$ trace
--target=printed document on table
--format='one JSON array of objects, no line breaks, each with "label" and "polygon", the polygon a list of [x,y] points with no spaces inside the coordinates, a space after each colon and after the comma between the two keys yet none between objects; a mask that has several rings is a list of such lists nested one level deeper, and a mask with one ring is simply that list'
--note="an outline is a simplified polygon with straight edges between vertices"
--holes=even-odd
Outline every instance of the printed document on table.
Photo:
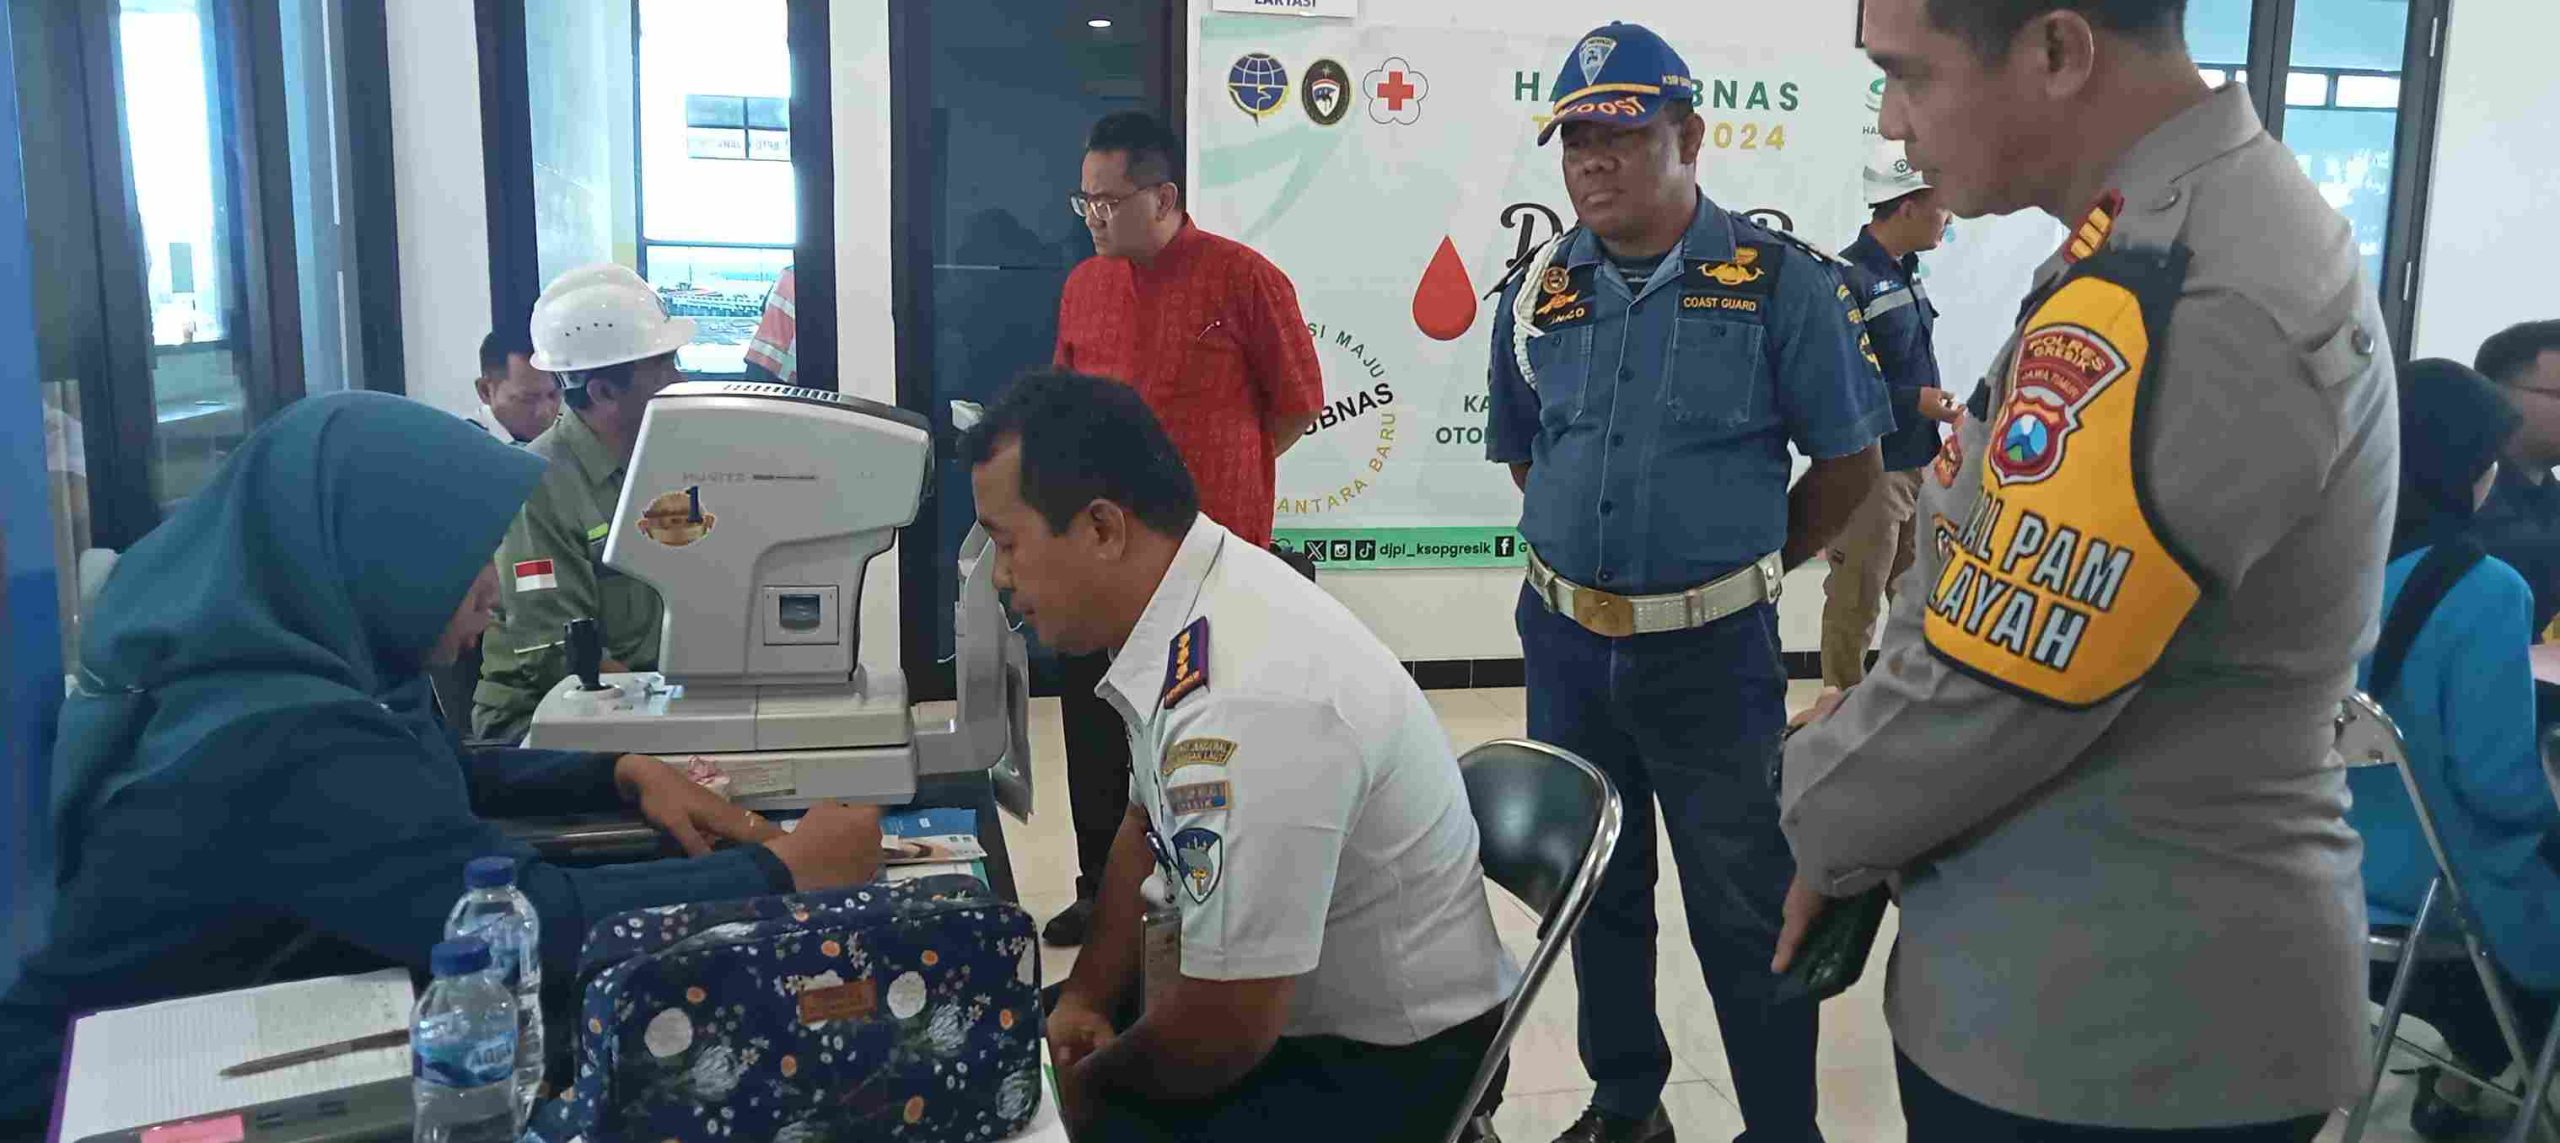
[{"label": "printed document on table", "polygon": [[391,969],[369,974],[295,982],[100,1012],[80,1018],[74,1026],[60,1111],[60,1140],[68,1141],[230,1109],[333,1091],[410,1075],[412,1062],[406,1045],[355,1053],[236,1079],[223,1079],[221,1069],[264,1057],[407,1028],[414,998],[407,970]]}]

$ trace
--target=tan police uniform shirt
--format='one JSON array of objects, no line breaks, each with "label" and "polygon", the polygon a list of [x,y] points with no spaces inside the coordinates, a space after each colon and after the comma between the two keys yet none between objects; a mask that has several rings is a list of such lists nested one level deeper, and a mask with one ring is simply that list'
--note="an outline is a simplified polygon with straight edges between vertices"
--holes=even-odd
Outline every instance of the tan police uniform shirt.
[{"label": "tan police uniform shirt", "polygon": [[1181,914],[1180,972],[1200,981],[1299,977],[1284,1036],[1331,1035],[1377,1045],[1410,1045],[1481,1015],[1507,1000],[1519,971],[1496,936],[1479,859],[1477,831],[1446,732],[1401,663],[1338,602],[1269,552],[1236,537],[1203,514],[1096,692],[1120,711],[1131,732],[1131,799],[1147,813],[1161,881]]},{"label": "tan police uniform shirt", "polygon": [[[2334,713],[2375,633],[2397,470],[2396,396],[2382,318],[2349,231],[2232,85],[2162,126],[2119,159],[2110,183],[2124,196],[2111,235],[2097,218],[2036,275],[2039,307],[1989,377],[1989,418],[1969,421],[1923,485],[1921,556],[1895,603],[1882,662],[1830,720],[1797,736],[1786,753],[1782,819],[1806,878],[1841,894],[1894,874],[1902,911],[1886,1000],[1896,1045],[1933,1078],[1974,1101],[2037,1119],[2153,1130],[2283,1120],[2338,1106],[2356,1091],[2366,1045],[2360,841],[2345,823],[2345,777],[2330,757]],[[2153,313],[2103,281],[2065,278],[2082,262],[2137,280],[2173,242],[2193,259]]]},{"label": "tan police uniform shirt", "polygon": [[627,466],[572,409],[526,448],[550,463],[543,478],[502,541],[496,560],[502,591],[503,621],[484,636],[482,678],[474,694],[473,730],[478,738],[513,741],[523,736],[542,697],[569,672],[563,629],[573,618],[595,618],[602,629],[604,657],[643,672],[657,669],[663,612],[660,596],[644,582],[606,568],[602,557]]}]

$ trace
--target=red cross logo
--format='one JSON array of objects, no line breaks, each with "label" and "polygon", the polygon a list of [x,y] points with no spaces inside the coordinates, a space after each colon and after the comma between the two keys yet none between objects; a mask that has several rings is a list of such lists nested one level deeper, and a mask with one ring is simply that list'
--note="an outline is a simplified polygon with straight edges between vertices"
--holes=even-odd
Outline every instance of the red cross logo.
[{"label": "red cross logo", "polygon": [[1390,111],[1403,111],[1406,102],[1413,99],[1419,94],[1416,88],[1407,81],[1405,72],[1401,70],[1389,71],[1385,84],[1380,85],[1379,95],[1386,100]]},{"label": "red cross logo", "polygon": [[1367,98],[1370,117],[1377,123],[1410,125],[1419,121],[1422,105],[1431,90],[1426,76],[1401,57],[1392,57],[1364,76],[1362,87]]}]

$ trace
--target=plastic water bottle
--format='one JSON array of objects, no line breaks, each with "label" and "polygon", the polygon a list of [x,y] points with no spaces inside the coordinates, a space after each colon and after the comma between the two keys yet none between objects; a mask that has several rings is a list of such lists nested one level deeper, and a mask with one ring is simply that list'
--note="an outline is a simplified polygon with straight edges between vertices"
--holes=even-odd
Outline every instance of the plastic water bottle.
[{"label": "plastic water bottle", "polygon": [[444,932],[448,940],[466,936],[480,936],[489,946],[494,976],[515,996],[519,1011],[515,1069],[519,1122],[529,1116],[537,1101],[544,1076],[545,1046],[541,999],[541,963],[538,919],[533,905],[515,885],[516,867],[513,858],[495,856],[475,859],[466,865],[466,892],[449,915]]},{"label": "plastic water bottle", "polygon": [[516,1050],[515,1002],[491,970],[491,947],[476,937],[442,942],[433,948],[431,963],[435,980],[413,1010],[411,1036],[415,1114],[414,1143],[509,1143],[519,1132],[513,1079]]}]

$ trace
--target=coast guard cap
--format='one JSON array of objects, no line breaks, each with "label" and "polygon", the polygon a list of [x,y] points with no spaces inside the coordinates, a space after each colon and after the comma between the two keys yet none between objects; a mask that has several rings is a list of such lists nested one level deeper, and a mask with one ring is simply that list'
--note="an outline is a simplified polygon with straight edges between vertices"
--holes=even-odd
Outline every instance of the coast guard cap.
[{"label": "coast guard cap", "polygon": [[1619,22],[1596,29],[1579,40],[1560,70],[1554,89],[1552,118],[1538,137],[1543,146],[1566,121],[1593,121],[1638,127],[1651,122],[1674,100],[1696,106],[1701,88],[1677,53],[1655,33],[1641,25]]}]

